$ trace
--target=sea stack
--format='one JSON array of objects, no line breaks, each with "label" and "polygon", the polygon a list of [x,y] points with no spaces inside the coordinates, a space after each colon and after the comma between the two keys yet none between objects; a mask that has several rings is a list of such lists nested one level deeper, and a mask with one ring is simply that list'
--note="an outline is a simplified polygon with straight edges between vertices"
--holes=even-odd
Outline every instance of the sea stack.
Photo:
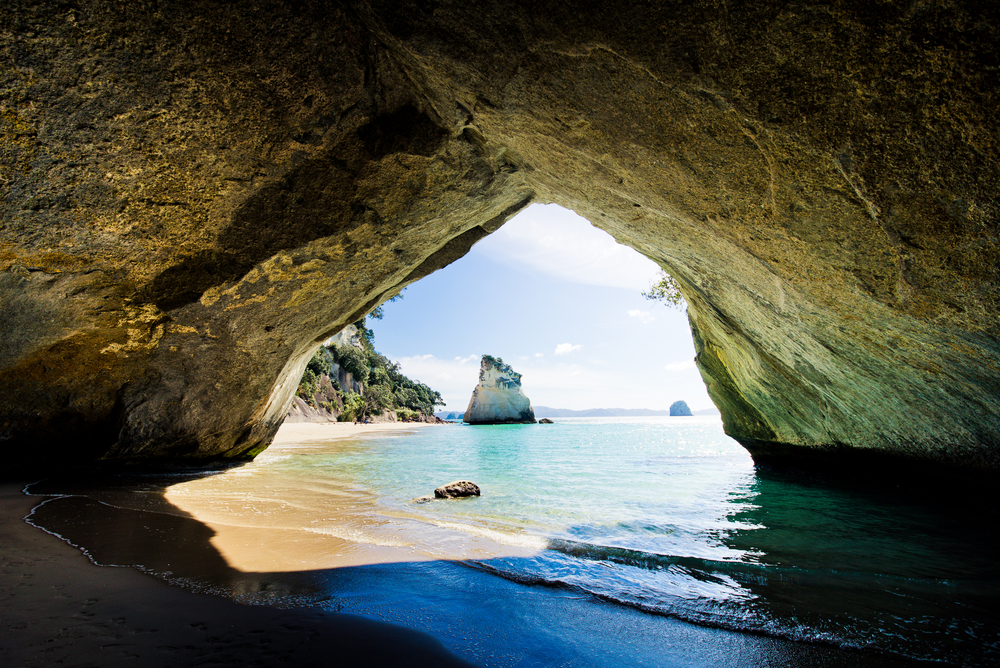
[{"label": "sea stack", "polygon": [[521,375],[515,372],[499,358],[483,354],[478,384],[474,390],[468,407],[463,417],[464,422],[475,425],[488,424],[534,424],[536,421],[530,401],[523,393],[521,387]]},{"label": "sea stack", "polygon": [[685,401],[681,400],[673,403],[669,408],[669,412],[670,416],[692,416],[692,413]]}]

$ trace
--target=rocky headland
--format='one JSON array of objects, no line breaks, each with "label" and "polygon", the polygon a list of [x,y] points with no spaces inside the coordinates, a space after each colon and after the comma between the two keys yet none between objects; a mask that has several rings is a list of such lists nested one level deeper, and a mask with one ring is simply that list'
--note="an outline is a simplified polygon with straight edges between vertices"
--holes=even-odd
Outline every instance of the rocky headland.
[{"label": "rocky headland", "polygon": [[676,279],[686,301],[701,374],[729,432],[763,464],[814,462],[897,473],[907,464],[964,475],[1000,473],[1000,288],[998,282],[1000,18],[991,3],[758,2],[737,4],[687,3],[438,2],[429,7],[372,0],[330,3],[184,3],[14,1],[0,20],[0,439],[5,462],[247,460],[266,448],[290,408],[300,376],[319,344],[406,286],[455,260],[531,202],[560,203],[657,262]]},{"label": "rocky headland", "polygon": [[462,418],[464,422],[475,425],[502,424],[534,424],[536,420],[530,401],[522,392],[521,375],[515,372],[499,358],[483,355],[480,368],[479,381],[472,394],[469,405]]}]

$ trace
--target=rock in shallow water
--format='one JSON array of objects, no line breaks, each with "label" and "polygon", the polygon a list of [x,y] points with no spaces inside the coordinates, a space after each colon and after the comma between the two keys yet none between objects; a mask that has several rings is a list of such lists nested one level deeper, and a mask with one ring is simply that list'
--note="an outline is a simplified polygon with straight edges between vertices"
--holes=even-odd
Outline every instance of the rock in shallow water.
[{"label": "rock in shallow water", "polygon": [[481,491],[478,485],[470,481],[464,480],[458,480],[436,488],[434,493],[436,498],[457,498],[481,495]]}]

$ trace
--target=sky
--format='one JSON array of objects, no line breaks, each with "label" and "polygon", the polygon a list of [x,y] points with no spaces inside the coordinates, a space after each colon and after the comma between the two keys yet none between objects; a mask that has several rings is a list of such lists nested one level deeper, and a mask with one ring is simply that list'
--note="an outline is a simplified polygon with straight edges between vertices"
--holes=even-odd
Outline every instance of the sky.
[{"label": "sky", "polygon": [[591,408],[642,408],[665,410],[676,400],[685,400],[692,410],[714,408],[693,361],[695,353],[685,311],[643,298],[641,293],[657,280],[659,266],[632,249],[616,243],[612,237],[570,211],[554,205],[533,204],[477,245],[464,257],[405,289],[403,299],[384,304],[382,321],[369,319],[376,349],[400,365],[404,374],[440,392],[447,404],[442,410],[464,412],[478,379],[481,355],[500,357],[522,376],[522,389],[533,405],[581,410]]}]

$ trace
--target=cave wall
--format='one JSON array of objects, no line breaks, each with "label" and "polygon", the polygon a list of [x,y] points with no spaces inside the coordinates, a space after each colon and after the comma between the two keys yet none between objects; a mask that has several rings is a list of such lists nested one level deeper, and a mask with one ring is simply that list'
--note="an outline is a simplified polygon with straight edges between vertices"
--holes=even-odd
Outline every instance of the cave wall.
[{"label": "cave wall", "polygon": [[133,2],[22,2],[0,19],[3,204],[0,233],[0,443],[9,457],[43,451],[67,458],[146,459],[249,457],[267,446],[286,409],[312,347],[405,285],[454,260],[530,202],[555,202],[574,211],[669,269],[687,296],[700,370],[730,432],[759,460],[845,458],[860,452],[984,473],[1000,470],[997,317],[998,23],[988,5],[970,2],[685,4],[458,2]]}]

